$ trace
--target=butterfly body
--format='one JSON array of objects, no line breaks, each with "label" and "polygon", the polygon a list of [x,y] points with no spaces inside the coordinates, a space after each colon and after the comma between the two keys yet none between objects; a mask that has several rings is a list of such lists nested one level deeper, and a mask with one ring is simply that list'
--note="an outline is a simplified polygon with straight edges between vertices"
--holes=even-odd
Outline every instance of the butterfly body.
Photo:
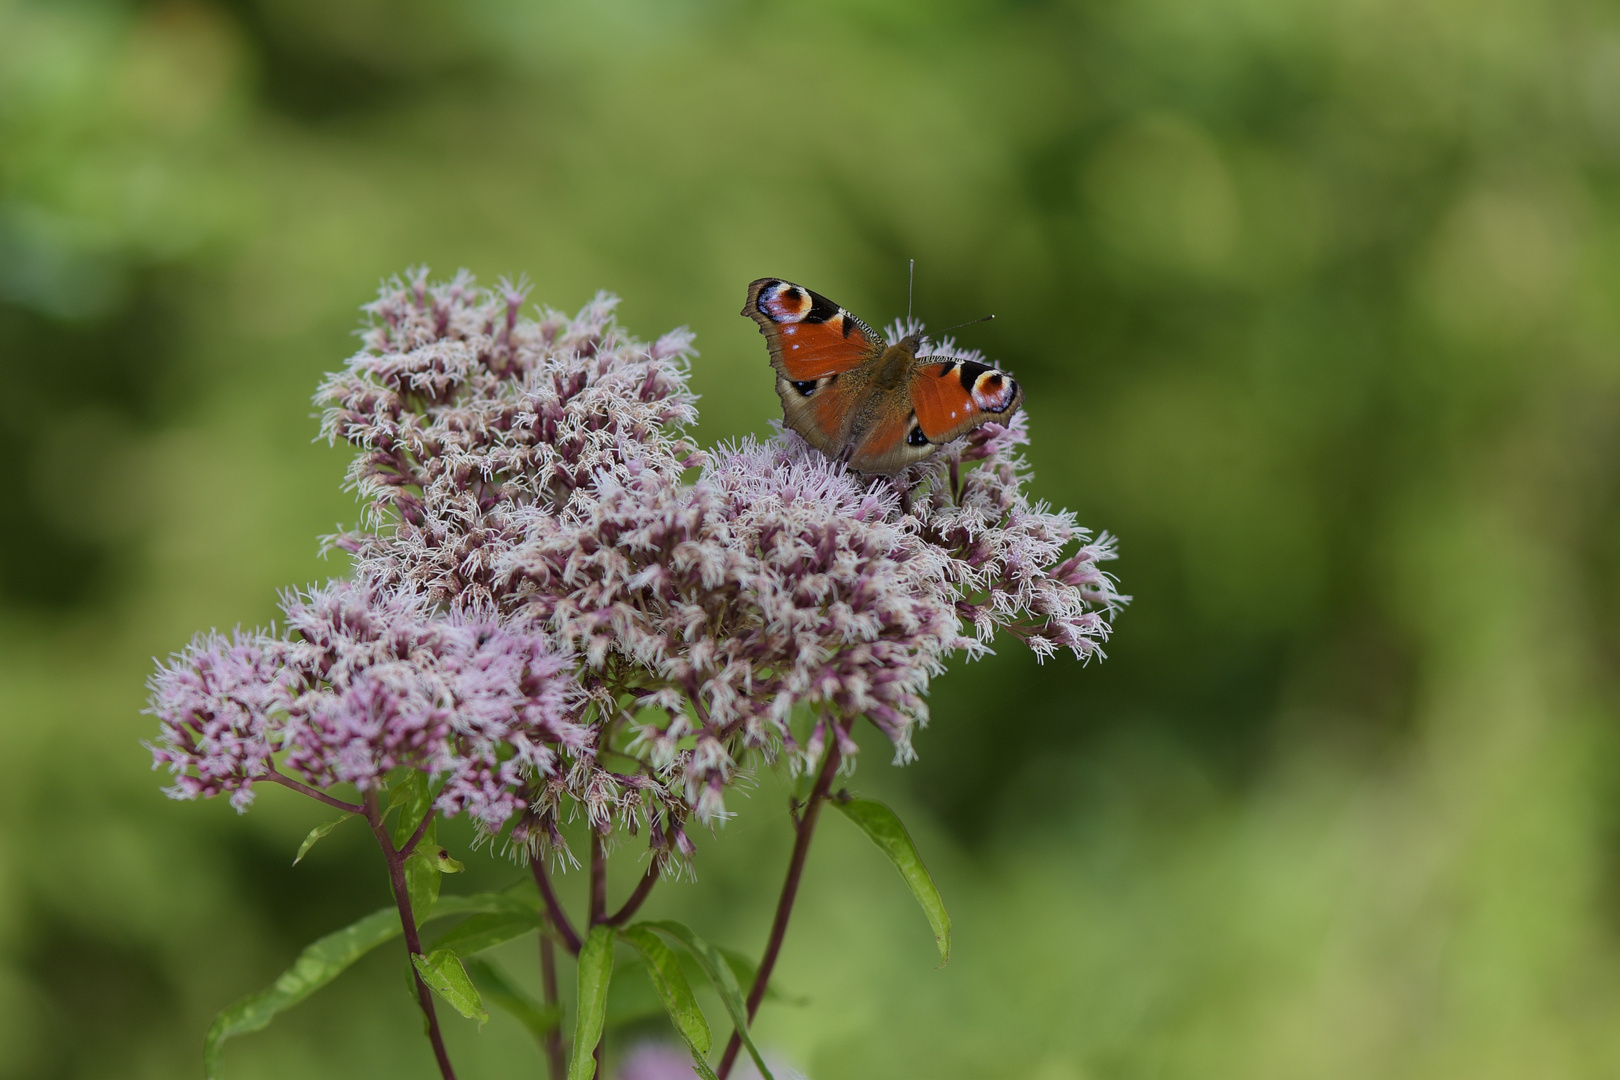
[{"label": "butterfly body", "polygon": [[937,448],[987,422],[1007,419],[1023,400],[1021,386],[1009,376],[977,361],[943,356],[917,356],[924,339],[915,333],[890,344],[855,316],[823,296],[782,279],[764,278],[751,282],[743,314],[755,320],[767,341],[787,426],[825,454],[865,473],[893,474],[931,455]]}]

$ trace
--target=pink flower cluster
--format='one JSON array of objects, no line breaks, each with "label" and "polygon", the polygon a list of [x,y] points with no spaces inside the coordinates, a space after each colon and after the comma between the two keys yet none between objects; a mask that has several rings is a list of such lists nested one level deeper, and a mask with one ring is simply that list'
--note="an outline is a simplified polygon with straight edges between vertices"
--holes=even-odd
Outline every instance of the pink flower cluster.
[{"label": "pink flower cluster", "polygon": [[[437,805],[532,848],[560,846],[560,822],[582,814],[601,835],[645,828],[660,855],[690,855],[684,823],[722,818],[727,788],[757,759],[808,767],[833,737],[852,758],[851,724],[865,716],[909,759],[913,730],[927,720],[927,686],[952,654],[980,655],[1001,628],[1040,654],[1096,655],[1122,598],[1100,564],[1113,557],[1112,542],[1024,495],[1024,418],[983,428],[895,479],[848,472],[788,433],[700,452],[685,433],[697,414],[687,383],[691,336],[679,330],[647,345],[620,330],[603,295],[572,319],[548,310],[524,319],[521,289],[478,290],[465,275],[435,287],[419,275],[389,284],[372,306],[362,351],[321,389],[325,434],[358,450],[349,478],[367,506],[361,528],[332,540],[354,556],[356,580],[288,599],[285,634],[201,638],[154,680],[153,709],[164,725],[155,756],[175,770],[178,797],[229,793],[240,807],[275,757],[312,785],[374,785],[400,765],[424,770],[441,781]],[[944,341],[933,352],[975,359]]]},{"label": "pink flower cluster", "polygon": [[361,791],[376,790],[391,771],[406,766],[445,778],[438,804],[447,813],[467,812],[488,829],[498,830],[524,806],[520,793],[536,778],[555,775],[560,755],[583,747],[591,733],[576,720],[579,693],[570,658],[542,636],[518,632],[486,620],[431,614],[420,600],[348,582],[334,582],[316,590],[283,598],[286,632],[201,636],[151,680],[151,708],[161,723],[154,758],[175,772],[174,797],[192,798],[229,792],[239,810],[252,801],[252,782],[270,774],[278,754],[285,772],[319,789],[346,782]]}]

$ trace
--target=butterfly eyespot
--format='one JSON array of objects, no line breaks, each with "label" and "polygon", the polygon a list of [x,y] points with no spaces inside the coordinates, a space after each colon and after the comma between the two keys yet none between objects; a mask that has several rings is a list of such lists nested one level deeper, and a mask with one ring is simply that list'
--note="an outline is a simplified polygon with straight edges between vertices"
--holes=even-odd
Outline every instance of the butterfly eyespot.
[{"label": "butterfly eyespot", "polygon": [[818,387],[818,382],[813,380],[808,381],[791,381],[792,387],[802,396],[807,398],[811,396]]},{"label": "butterfly eyespot", "polygon": [[999,372],[991,370],[983,370],[978,374],[970,388],[970,395],[977,406],[987,412],[998,414],[1005,412],[1017,398],[1017,384]]},{"label": "butterfly eyespot", "polygon": [[803,320],[813,307],[813,302],[807,290],[790,283],[781,282],[760,291],[757,302],[759,310],[774,322],[791,324]]},{"label": "butterfly eyespot", "polygon": [[920,427],[913,427],[908,434],[906,442],[909,446],[918,447],[928,445],[929,440]]}]

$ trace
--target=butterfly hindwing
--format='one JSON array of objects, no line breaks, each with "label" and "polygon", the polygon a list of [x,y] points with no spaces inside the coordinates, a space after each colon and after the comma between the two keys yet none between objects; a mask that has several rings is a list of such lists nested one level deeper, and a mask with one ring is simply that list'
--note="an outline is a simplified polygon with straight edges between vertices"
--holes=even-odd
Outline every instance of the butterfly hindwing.
[{"label": "butterfly hindwing", "polygon": [[904,395],[895,395],[896,400],[885,402],[881,407],[870,412],[870,421],[864,428],[850,458],[850,467],[860,472],[884,474],[892,474],[931,455],[937,448],[924,437]]},{"label": "butterfly hindwing", "polygon": [[773,365],[781,376],[793,382],[807,382],[850,371],[881,356],[885,343],[870,327],[828,298],[796,284],[772,277],[752,281],[743,313],[754,319],[766,337]]},{"label": "butterfly hindwing", "polygon": [[777,380],[777,391],[782,402],[786,426],[829,457],[838,458],[844,455],[863,395],[860,380],[844,375],[827,375],[815,380],[791,380],[780,375]]},{"label": "butterfly hindwing", "polygon": [[946,443],[990,421],[1007,418],[1022,402],[1022,389],[1015,379],[992,367],[973,361],[922,358],[914,370],[911,382],[911,396],[918,425],[931,444]]}]

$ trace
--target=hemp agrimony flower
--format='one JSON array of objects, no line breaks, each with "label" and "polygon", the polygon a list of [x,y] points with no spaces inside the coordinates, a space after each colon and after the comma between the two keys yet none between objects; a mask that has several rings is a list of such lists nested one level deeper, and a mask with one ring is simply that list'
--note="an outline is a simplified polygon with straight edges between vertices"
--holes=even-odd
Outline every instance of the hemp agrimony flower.
[{"label": "hemp agrimony flower", "polygon": [[514,795],[530,777],[555,775],[560,753],[580,748],[590,735],[575,719],[580,696],[568,656],[545,639],[456,614],[432,615],[419,597],[339,581],[317,589],[283,598],[287,632],[202,636],[152,680],[152,710],[160,718],[161,734],[153,756],[177,775],[169,794],[183,799],[229,792],[238,810],[252,802],[254,781],[277,775],[272,757],[280,752],[283,769],[318,789],[346,783],[363,793],[377,790],[392,771],[410,767],[444,779],[438,807],[449,815],[465,810],[486,827],[497,831],[521,805]]},{"label": "hemp agrimony flower", "polygon": [[[905,835],[886,808],[832,793],[833,779],[854,767],[853,723],[864,716],[889,738],[898,763],[912,759],[930,681],[953,655],[980,656],[1003,629],[1041,655],[1097,655],[1121,598],[1102,569],[1113,543],[1025,496],[1024,415],[983,427],[895,477],[865,477],[827,459],[789,432],[700,451],[686,433],[697,413],[687,381],[692,339],[683,329],[646,345],[622,331],[604,294],[572,318],[547,309],[525,319],[521,287],[479,290],[465,273],[440,286],[421,273],[388,284],[370,306],[360,351],[320,389],[324,434],[357,450],[348,478],[364,504],[359,527],[329,540],[353,557],[353,578],[285,596],[281,630],[201,636],[153,677],[151,709],[161,724],[153,760],[170,768],[176,798],[227,795],[244,810],[260,781],[285,785],[367,821],[384,852],[440,1071],[452,1075],[434,1014],[433,992],[467,1015],[482,1015],[481,996],[456,950],[540,928],[547,1003],[528,1006],[492,967],[476,968],[494,999],[519,1010],[560,1078],[565,1056],[554,992],[556,946],[577,957],[580,977],[571,1077],[602,1035],[590,995],[606,992],[615,936],[642,955],[656,979],[669,979],[669,940],[695,954],[736,1018],[752,1019],[771,973],[820,808],[831,800],[875,836]],[[689,866],[696,850],[687,830],[725,819],[727,791],[754,768],[776,762],[816,777],[793,819],[796,847],[771,938],[744,1002],[715,950],[675,923],[626,925],[661,875]],[[435,844],[434,819],[462,814],[531,867],[533,892],[439,899],[438,875],[459,865]],[[581,821],[589,838],[590,908],[576,925],[557,901],[543,855],[563,868],[578,860],[563,837],[568,822]],[[611,846],[645,831],[651,856],[641,884],[616,912],[607,911],[605,864]],[[709,1070],[707,1026],[673,1013],[700,1073],[724,1077],[744,1044],[767,1074],[741,1023],[715,1071]],[[504,931],[443,935],[444,946],[423,948],[417,926],[437,914],[482,911]],[[223,1038],[287,1003],[257,995],[223,1014],[209,1037],[210,1068]],[[907,871],[946,951],[949,927],[936,893]],[[908,843],[883,841],[892,859],[916,861]],[[934,354],[976,360],[947,341],[930,346]]]}]

